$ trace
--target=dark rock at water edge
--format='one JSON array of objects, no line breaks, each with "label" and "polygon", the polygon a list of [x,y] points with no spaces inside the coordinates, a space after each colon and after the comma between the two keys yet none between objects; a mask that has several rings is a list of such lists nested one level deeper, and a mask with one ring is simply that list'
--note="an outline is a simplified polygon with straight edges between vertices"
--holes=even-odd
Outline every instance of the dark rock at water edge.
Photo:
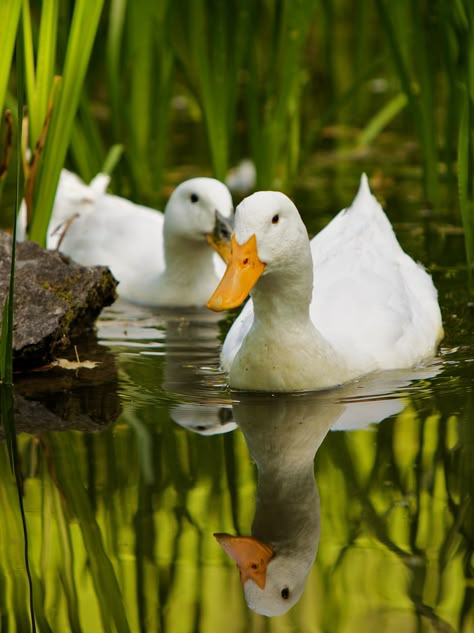
[{"label": "dark rock at water edge", "polygon": [[[117,282],[107,267],[84,267],[58,252],[46,251],[34,242],[17,243],[16,258],[14,308],[13,361],[15,370],[24,370],[50,362],[53,358],[71,346],[72,341],[91,329],[102,308],[115,302]],[[0,231],[0,307],[3,305],[8,290],[11,255],[11,235]]]},{"label": "dark rock at water edge", "polygon": [[[115,355],[98,341],[93,332],[77,340],[77,348],[80,358],[97,364],[94,369],[82,368],[67,370],[57,366],[48,366],[16,375],[13,390],[13,408],[16,433],[26,433],[35,434],[53,431],[75,430],[84,433],[100,431],[117,420],[122,410],[120,398],[118,394],[118,373]],[[64,356],[72,361],[76,359],[76,350],[65,351]],[[0,442],[4,437],[2,425],[0,422]]]}]

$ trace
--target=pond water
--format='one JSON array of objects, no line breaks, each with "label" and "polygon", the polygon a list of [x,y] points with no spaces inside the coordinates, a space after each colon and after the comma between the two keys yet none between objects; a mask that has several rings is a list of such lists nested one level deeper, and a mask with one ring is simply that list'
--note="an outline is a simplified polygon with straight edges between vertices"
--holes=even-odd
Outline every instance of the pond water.
[{"label": "pond water", "polygon": [[[229,392],[219,366],[220,343],[235,314],[222,321],[207,311],[178,313],[134,306],[120,301],[103,312],[94,337],[77,343],[79,359],[100,362],[95,369],[37,371],[15,378],[15,408],[36,615],[39,631],[96,633],[114,631],[179,633],[290,632],[298,633],[474,631],[474,349],[461,234],[443,217],[416,216],[414,201],[409,209],[398,205],[413,184],[407,176],[390,200],[390,214],[402,244],[414,257],[429,265],[438,287],[447,334],[439,355],[428,367],[369,376],[343,388],[312,394],[275,396]],[[17,492],[3,441],[0,462],[0,632],[29,631],[28,591]],[[235,566],[212,534],[252,535],[274,546],[275,557],[268,568],[266,590],[245,595]],[[336,209],[349,203],[357,185],[354,177],[341,188],[327,180],[330,203],[308,197],[313,184],[300,191],[301,207],[311,233],[325,223]]]}]

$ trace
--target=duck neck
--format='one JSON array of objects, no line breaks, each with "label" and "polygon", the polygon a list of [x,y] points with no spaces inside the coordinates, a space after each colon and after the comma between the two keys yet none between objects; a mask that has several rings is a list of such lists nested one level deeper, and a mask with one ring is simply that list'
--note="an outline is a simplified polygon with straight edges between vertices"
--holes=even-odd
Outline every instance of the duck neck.
[{"label": "duck neck", "polygon": [[184,283],[190,287],[208,278],[214,279],[215,275],[213,259],[213,252],[206,241],[188,239],[180,235],[177,235],[167,229],[165,224],[164,237],[165,273],[167,280],[177,285]]},{"label": "duck neck", "polygon": [[259,467],[257,490],[256,509],[252,527],[252,535],[262,541],[271,543],[280,551],[298,543],[303,550],[307,549],[307,544],[312,542],[319,531],[319,497],[315,479],[313,461],[303,467],[295,468],[290,472],[277,468],[263,469]]},{"label": "duck neck", "polygon": [[258,321],[264,317],[266,323],[290,320],[293,324],[298,323],[310,322],[309,310],[312,298],[313,284],[312,258],[308,248],[308,253],[300,259],[299,266],[262,275],[252,293],[254,308],[255,320]]}]

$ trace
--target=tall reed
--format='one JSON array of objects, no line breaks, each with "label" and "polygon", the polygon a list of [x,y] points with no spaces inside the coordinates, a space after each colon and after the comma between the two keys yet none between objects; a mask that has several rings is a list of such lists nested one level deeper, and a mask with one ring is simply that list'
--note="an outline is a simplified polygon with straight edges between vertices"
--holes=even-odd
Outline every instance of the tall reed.
[{"label": "tall reed", "polygon": [[32,52],[34,48],[32,27],[27,9],[23,14],[23,23],[25,38],[27,86],[28,102],[32,111],[33,104],[38,103],[38,113],[34,112],[30,127],[30,133],[36,145],[32,168],[30,169],[28,186],[32,193],[30,201],[30,215],[31,223],[30,238],[44,245],[49,218],[52,210],[60,172],[65,160],[71,136],[75,116],[78,109],[85,76],[98,26],[104,0],[79,0],[75,3],[70,25],[64,62],[60,79],[55,80],[57,59],[58,19],[58,0],[52,0],[43,4],[36,63],[34,68]]},{"label": "tall reed", "polygon": [[395,70],[398,75],[402,89],[408,101],[415,128],[419,137],[424,166],[425,193],[428,201],[435,205],[439,202],[438,179],[438,136],[435,116],[436,112],[435,96],[436,90],[436,77],[435,48],[428,46],[430,23],[430,14],[424,10],[425,3],[418,0],[410,1],[403,0],[395,6],[384,0],[375,0],[379,14],[381,25],[384,30],[389,48],[392,54]]},{"label": "tall reed", "polygon": [[169,38],[171,3],[167,0],[151,3],[146,0],[113,0],[110,5],[106,44],[106,72],[110,113],[110,128],[106,135],[114,141],[124,145],[124,163],[119,171],[120,175],[126,178],[134,197],[155,204],[159,197],[159,185],[161,181],[169,142],[169,124],[174,74],[174,57]]},{"label": "tall reed", "polygon": [[[170,140],[177,132],[183,139],[182,116],[173,116],[174,97],[187,93],[199,118],[197,139],[207,138],[207,147],[198,148],[203,171],[211,164],[214,176],[224,179],[230,164],[247,155],[257,166],[257,188],[292,187],[303,152],[321,149],[321,131],[324,125],[363,125],[355,143],[372,144],[385,127],[402,124],[414,130],[420,150],[426,202],[435,206],[440,204],[439,179],[457,180],[467,256],[472,264],[474,253],[473,187],[470,177],[473,159],[472,138],[466,133],[472,121],[472,73],[473,11],[470,0],[440,0],[430,3],[420,0],[339,2],[303,0],[254,1],[186,0],[182,3],[111,0],[102,14],[102,2],[45,0],[38,11],[30,11],[30,3],[14,0],[0,4],[0,36],[3,54],[0,63],[0,105],[4,103],[11,68],[13,44],[20,13],[25,45],[27,102],[29,106],[29,148],[34,152],[26,193],[31,215],[31,236],[42,244],[60,172],[66,158],[87,182],[102,168],[110,145],[121,144],[125,149],[111,186],[115,191],[152,205],[160,201],[164,166],[170,166]],[[381,76],[390,88],[374,100],[367,89],[368,79]],[[189,146],[196,137],[187,136]],[[434,37],[440,46],[429,44]]]},{"label": "tall reed", "polygon": [[301,127],[303,88],[308,73],[303,64],[303,53],[316,4],[311,0],[284,0],[278,3],[266,2],[260,3],[253,19],[256,26],[251,42],[248,81],[246,86],[250,149],[257,168],[257,188],[286,188],[295,175],[298,164],[301,141]]},{"label": "tall reed", "polygon": [[[460,0],[453,5],[447,2],[441,2],[439,18],[444,27],[442,40],[443,61],[449,89],[446,107],[446,147],[452,159],[457,158],[458,187],[461,216],[464,227],[466,254],[471,282],[474,270],[474,116],[474,8],[470,0]],[[457,140],[457,154],[454,147],[453,138]],[[458,135],[455,135],[457,121]]]},{"label": "tall reed", "polygon": [[172,45],[187,83],[200,106],[206,129],[214,175],[223,180],[228,169],[236,128],[236,117],[240,88],[241,74],[250,42],[255,33],[253,2],[249,0],[232,0],[225,2],[218,0],[199,1],[186,0],[172,5]]},{"label": "tall reed", "polygon": [[[28,533],[23,498],[23,480],[21,470],[21,463],[18,452],[15,423],[13,384],[13,349],[15,266],[16,256],[16,222],[20,201],[22,160],[16,159],[16,186],[14,224],[12,238],[10,275],[8,289],[3,308],[0,338],[0,417],[5,435],[11,469],[15,478],[24,544],[24,561],[28,584],[29,611],[31,631],[36,632],[36,626],[32,576],[30,570]],[[17,83],[17,116],[16,147],[17,157],[21,156],[22,140],[22,120],[24,97],[24,74],[23,39],[20,33],[16,43]]]}]

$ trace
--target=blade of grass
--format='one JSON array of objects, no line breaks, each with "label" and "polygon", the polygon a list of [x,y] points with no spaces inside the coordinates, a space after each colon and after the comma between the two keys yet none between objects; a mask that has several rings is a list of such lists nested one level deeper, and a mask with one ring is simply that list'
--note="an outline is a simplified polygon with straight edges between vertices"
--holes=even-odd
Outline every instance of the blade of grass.
[{"label": "blade of grass", "polygon": [[[24,539],[24,559],[29,589],[29,603],[32,633],[36,631],[34,604],[33,586],[29,563],[29,554],[27,524],[23,502],[23,482],[17,445],[14,413],[13,390],[13,322],[15,257],[16,251],[16,221],[20,200],[21,169],[22,161],[17,158],[15,210],[13,227],[9,291],[5,303],[2,322],[2,334],[0,342],[0,414],[3,424],[7,441],[10,462],[15,478]],[[17,94],[17,141],[16,145],[17,157],[21,157],[22,137],[22,121],[24,97],[24,79],[25,75],[23,54],[24,48],[21,30],[16,43]]]},{"label": "blade of grass", "polygon": [[48,109],[55,68],[58,19],[58,0],[45,0],[41,6],[41,16],[35,65],[34,42],[30,10],[28,0],[24,0],[22,16],[25,47],[26,77],[26,84],[29,108],[30,147],[34,148],[40,136]]},{"label": "blade of grass", "polygon": [[172,5],[172,19],[173,31],[172,44],[178,59],[185,73],[185,78],[200,107],[204,121],[214,176],[224,180],[229,164],[232,141],[235,130],[235,122],[239,90],[239,77],[255,27],[253,2],[230,0],[226,3],[215,0],[210,0],[207,12],[203,10],[202,5],[192,0]]},{"label": "blade of grass", "polygon": [[11,64],[22,3],[21,0],[11,0],[7,2],[0,2],[0,37],[1,47],[0,70],[0,111],[3,112],[4,103],[11,69]]},{"label": "blade of grass", "polygon": [[415,62],[418,72],[419,90],[417,96],[419,100],[422,114],[420,121],[421,125],[419,132],[422,142],[422,147],[425,165],[425,187],[430,200],[437,206],[439,202],[438,179],[438,158],[437,135],[435,116],[436,112],[435,95],[435,86],[437,66],[433,56],[433,47],[429,46],[427,39],[430,15],[428,10],[425,11],[420,1],[411,3],[411,16],[417,39]]},{"label": "blade of grass", "polygon": [[53,109],[43,154],[40,160],[40,174],[34,194],[34,209],[30,237],[41,245],[45,244],[47,227],[49,222],[60,173],[64,163],[71,136],[73,123],[78,108],[82,88],[103,5],[103,0],[78,0],[75,4],[64,65],[63,76],[57,102]]},{"label": "blade of grass", "polygon": [[117,144],[110,148],[106,158],[100,171],[105,174],[111,175],[122,156],[124,149],[123,145]]},{"label": "blade of grass", "polygon": [[30,103],[30,109],[34,109],[37,119],[31,141],[30,146],[34,146],[41,133],[42,125],[47,113],[51,89],[55,72],[56,51],[58,20],[58,0],[44,0],[42,4],[41,20],[40,25],[36,67],[35,96],[33,103]]},{"label": "blade of grass", "polygon": [[[298,149],[299,119],[301,115],[301,100],[303,84],[306,78],[302,58],[303,48],[307,39],[312,16],[315,9],[314,3],[304,0],[296,2],[281,2],[276,8],[272,5],[262,6],[260,15],[256,16],[255,21],[260,27],[258,35],[253,38],[252,55],[249,65],[250,78],[248,84],[248,114],[252,152],[257,168],[257,188],[265,188],[277,186],[284,188],[299,161],[295,153]],[[265,51],[269,41],[273,54],[269,57]],[[282,156],[289,160],[282,160]]]},{"label": "blade of grass", "polygon": [[122,139],[122,130],[120,114],[122,110],[122,91],[121,87],[122,67],[122,58],[124,25],[127,0],[111,0],[109,14],[109,25],[107,33],[106,58],[106,67],[108,87],[111,110],[111,120],[113,136],[114,140]]},{"label": "blade of grass", "polygon": [[418,92],[414,87],[401,46],[406,34],[406,25],[416,21],[416,36],[424,42],[425,38],[424,28],[421,15],[422,7],[420,3],[414,1],[411,13],[394,22],[385,0],[376,0],[377,9],[388,40],[394,63],[403,91],[405,92],[419,138],[424,161],[425,191],[426,195],[431,202],[437,205],[438,199],[437,166],[437,150],[434,126],[432,97],[433,83],[428,67],[429,63],[424,54],[420,56],[419,49],[425,49],[423,43],[417,50],[417,59],[419,57]]},{"label": "blade of grass", "polygon": [[90,113],[90,102],[87,96],[85,89],[82,94],[78,113],[73,126],[71,137],[70,152],[73,160],[77,168],[76,170],[84,182],[89,182],[98,173],[105,158],[106,152],[104,144],[96,118]]},{"label": "blade of grass", "polygon": [[458,166],[458,183],[459,199],[461,215],[464,228],[465,238],[466,255],[468,264],[469,277],[472,279],[472,269],[474,261],[474,207],[472,198],[469,197],[470,175],[471,164],[470,149],[470,118],[470,103],[469,96],[465,88],[463,91],[463,101],[459,131],[458,144],[458,154],[457,158]]},{"label": "blade of grass", "polygon": [[369,145],[392,120],[406,107],[408,100],[405,93],[400,93],[393,98],[386,104],[372,117],[358,136],[356,143],[358,145]]}]

